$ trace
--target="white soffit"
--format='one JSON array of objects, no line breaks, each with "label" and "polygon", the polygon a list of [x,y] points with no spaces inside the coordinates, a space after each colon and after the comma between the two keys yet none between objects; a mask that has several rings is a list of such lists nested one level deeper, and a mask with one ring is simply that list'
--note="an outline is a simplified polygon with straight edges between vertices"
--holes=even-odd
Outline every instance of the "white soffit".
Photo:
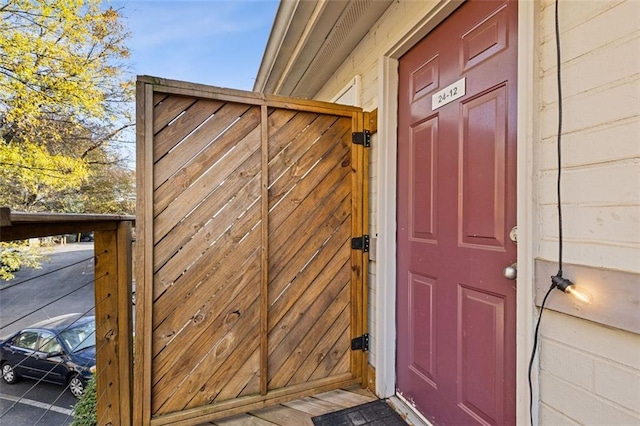
[{"label": "white soffit", "polygon": [[266,93],[303,98],[312,98],[326,82],[367,33],[394,0],[281,0],[281,1],[253,90]]}]

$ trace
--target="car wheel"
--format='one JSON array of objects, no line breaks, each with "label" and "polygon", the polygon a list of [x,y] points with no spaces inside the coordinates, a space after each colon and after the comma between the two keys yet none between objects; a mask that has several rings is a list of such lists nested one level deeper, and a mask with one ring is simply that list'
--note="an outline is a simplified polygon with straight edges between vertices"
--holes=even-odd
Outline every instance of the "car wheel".
[{"label": "car wheel", "polygon": [[18,377],[13,368],[8,362],[4,362],[6,363],[3,363],[1,368],[2,372],[2,377],[5,383],[10,384],[11,384],[15,383],[18,379]]},{"label": "car wheel", "polygon": [[75,374],[69,379],[68,384],[69,390],[74,397],[78,398],[82,396],[85,388],[85,384],[81,377],[77,374]]}]

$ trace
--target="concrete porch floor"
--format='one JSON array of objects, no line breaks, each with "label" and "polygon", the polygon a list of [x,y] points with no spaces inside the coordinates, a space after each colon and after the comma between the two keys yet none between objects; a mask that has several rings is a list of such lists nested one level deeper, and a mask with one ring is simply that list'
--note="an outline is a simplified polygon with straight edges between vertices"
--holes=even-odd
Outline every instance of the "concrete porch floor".
[{"label": "concrete porch floor", "polygon": [[357,387],[326,392],[310,397],[303,398],[286,403],[230,417],[201,425],[236,426],[294,426],[313,425],[311,418],[320,415],[329,413],[373,401],[377,398],[368,390]]}]

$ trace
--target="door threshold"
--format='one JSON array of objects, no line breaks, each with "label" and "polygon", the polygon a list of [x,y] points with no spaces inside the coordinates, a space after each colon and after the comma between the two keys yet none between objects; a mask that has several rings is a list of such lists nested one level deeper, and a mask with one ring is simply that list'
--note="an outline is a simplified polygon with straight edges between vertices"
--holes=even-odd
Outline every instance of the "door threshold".
[{"label": "door threshold", "polygon": [[400,395],[396,393],[387,400],[393,407],[396,411],[400,413],[403,418],[411,425],[416,426],[435,426],[431,423],[408,402],[405,398]]}]

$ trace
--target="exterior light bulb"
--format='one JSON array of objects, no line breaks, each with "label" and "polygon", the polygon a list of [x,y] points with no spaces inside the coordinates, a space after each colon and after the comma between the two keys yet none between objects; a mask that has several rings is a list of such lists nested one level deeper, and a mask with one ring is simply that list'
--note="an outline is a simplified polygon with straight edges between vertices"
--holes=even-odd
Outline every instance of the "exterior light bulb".
[{"label": "exterior light bulb", "polygon": [[570,295],[578,302],[585,305],[591,304],[593,298],[590,292],[584,288],[576,285],[569,280],[557,275],[552,277],[552,283],[560,290]]},{"label": "exterior light bulb", "polygon": [[565,289],[565,293],[570,295],[582,303],[587,305],[592,303],[592,297],[591,293],[586,290],[585,288],[572,284]]}]

